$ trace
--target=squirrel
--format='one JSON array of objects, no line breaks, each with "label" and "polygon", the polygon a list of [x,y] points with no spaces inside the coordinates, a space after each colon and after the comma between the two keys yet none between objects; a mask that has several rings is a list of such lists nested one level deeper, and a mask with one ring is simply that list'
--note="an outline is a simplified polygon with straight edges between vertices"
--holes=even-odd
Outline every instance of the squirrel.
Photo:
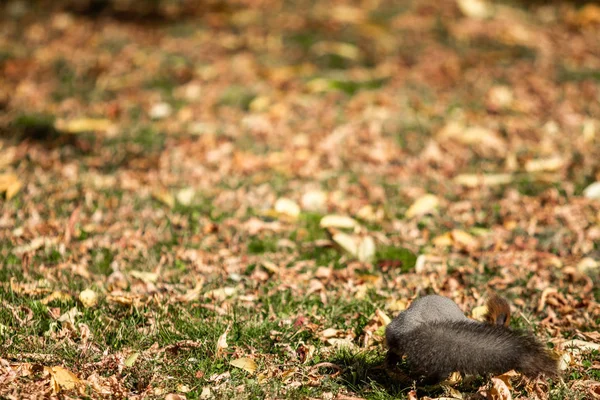
[{"label": "squirrel", "polygon": [[386,361],[388,367],[394,366],[406,354],[411,378],[427,384],[437,383],[445,379],[453,372],[475,375],[499,374],[512,370],[518,371],[528,377],[536,377],[541,374],[553,377],[558,375],[556,358],[531,334],[511,330],[508,326],[510,319],[510,308],[506,300],[497,296],[490,297],[487,304],[486,322],[480,322],[467,318],[455,302],[448,298],[438,295],[429,295],[416,299],[408,308],[393,319],[386,329],[385,333],[388,350]]}]

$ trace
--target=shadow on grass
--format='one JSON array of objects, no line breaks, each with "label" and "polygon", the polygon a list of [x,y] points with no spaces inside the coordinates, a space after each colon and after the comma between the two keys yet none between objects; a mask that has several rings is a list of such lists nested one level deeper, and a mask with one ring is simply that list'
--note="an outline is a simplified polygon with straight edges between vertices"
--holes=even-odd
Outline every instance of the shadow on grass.
[{"label": "shadow on grass", "polygon": [[[389,373],[385,366],[384,355],[380,353],[354,352],[347,349],[340,349],[329,361],[341,367],[340,384],[349,390],[367,399],[406,399],[411,390],[416,389],[418,398],[425,396],[436,398],[447,394],[443,385],[419,386],[408,377],[405,365],[399,365],[400,369],[395,377],[393,373]],[[475,393],[482,382],[479,378],[471,382],[462,384],[457,388],[462,392],[471,393],[470,398],[481,398]]]},{"label": "shadow on grass", "polygon": [[341,367],[340,384],[346,387],[351,391],[371,399],[398,398],[405,398],[409,391],[414,388],[410,383],[397,381],[388,374],[385,367],[384,357],[381,353],[357,352],[342,348],[332,357],[331,362]]}]

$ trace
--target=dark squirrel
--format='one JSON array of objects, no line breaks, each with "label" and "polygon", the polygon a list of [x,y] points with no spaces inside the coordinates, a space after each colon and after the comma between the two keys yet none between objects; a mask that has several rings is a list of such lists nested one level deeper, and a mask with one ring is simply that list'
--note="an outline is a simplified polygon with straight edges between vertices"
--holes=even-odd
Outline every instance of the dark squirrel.
[{"label": "dark squirrel", "polygon": [[536,377],[542,374],[549,376],[557,376],[557,361],[544,346],[532,334],[511,330],[508,326],[510,319],[510,308],[505,299],[494,296],[487,302],[486,322],[480,322],[467,318],[455,302],[448,298],[437,295],[429,295],[417,299],[404,311],[399,314],[386,328],[386,341],[389,349],[386,361],[389,366],[394,365],[406,354],[411,378],[427,383],[436,383],[446,379],[453,371],[474,375],[500,374],[514,369],[528,377]]}]

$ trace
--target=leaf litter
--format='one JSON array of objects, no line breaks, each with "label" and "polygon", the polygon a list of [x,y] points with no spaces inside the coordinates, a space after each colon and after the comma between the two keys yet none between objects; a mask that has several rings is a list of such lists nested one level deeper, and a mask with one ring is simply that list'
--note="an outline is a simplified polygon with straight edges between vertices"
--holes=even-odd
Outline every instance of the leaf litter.
[{"label": "leaf litter", "polygon": [[[364,2],[342,1],[331,7],[320,3],[307,8],[288,2],[156,2],[149,6],[113,0],[97,15],[64,1],[45,9],[34,2],[2,3],[0,72],[0,290],[3,309],[0,313],[0,397],[18,398],[25,394],[128,398],[234,397],[247,392],[261,397],[370,398],[399,394],[375,365],[383,360],[382,327],[418,293],[431,290],[454,298],[465,312],[478,311],[489,288],[507,297],[520,314],[517,321],[552,343],[560,354],[565,384],[525,384],[501,375],[487,387],[463,389],[492,398],[564,396],[567,391],[584,398],[598,395],[598,297],[600,225],[599,174],[599,16],[597,5],[505,3],[486,1]],[[421,391],[410,391],[408,398],[423,397]]]}]

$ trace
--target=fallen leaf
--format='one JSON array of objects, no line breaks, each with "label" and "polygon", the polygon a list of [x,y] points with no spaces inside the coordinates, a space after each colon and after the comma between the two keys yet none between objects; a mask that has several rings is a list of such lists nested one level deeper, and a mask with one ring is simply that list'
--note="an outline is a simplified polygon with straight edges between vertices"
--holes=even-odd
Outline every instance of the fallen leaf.
[{"label": "fallen leaf", "polygon": [[411,218],[431,213],[435,211],[439,205],[439,201],[438,197],[432,194],[426,194],[426,195],[419,197],[408,209],[405,214],[406,218]]},{"label": "fallen leaf", "polygon": [[234,360],[231,361],[230,364],[235,367],[242,369],[252,374],[256,372],[257,366],[256,362],[253,359],[245,357],[244,357]]},{"label": "fallen leaf", "polygon": [[327,196],[325,192],[321,191],[310,191],[302,195],[301,201],[301,205],[304,210],[313,212],[317,212],[322,211],[326,209]]},{"label": "fallen leaf", "polygon": [[6,200],[9,200],[15,196],[18,193],[22,186],[22,184],[16,175],[11,173],[0,174],[0,194],[5,193]]},{"label": "fallen leaf", "polygon": [[281,198],[276,201],[274,208],[277,213],[284,216],[294,219],[298,218],[300,212],[300,208],[297,203],[290,199],[285,198]]},{"label": "fallen leaf", "polygon": [[175,200],[172,194],[167,189],[161,188],[157,188],[152,191],[152,197],[161,202],[171,208],[173,208],[175,204]]},{"label": "fallen leaf", "polygon": [[85,132],[106,132],[111,128],[112,124],[111,120],[106,119],[84,118],[80,118],[78,119],[68,120],[64,120],[60,119],[55,122],[55,128],[60,131],[75,134]]},{"label": "fallen leaf", "polygon": [[512,174],[460,174],[454,178],[454,182],[458,184],[466,187],[473,188],[484,186],[490,187],[508,184],[512,182],[514,178],[513,178]]},{"label": "fallen leaf", "polygon": [[45,305],[49,304],[51,302],[56,300],[61,301],[68,301],[72,299],[72,297],[70,294],[60,291],[55,291],[51,293],[51,294],[44,298],[40,300],[41,303]]},{"label": "fallen leaf", "polygon": [[337,244],[345,251],[354,257],[357,257],[358,253],[358,242],[357,237],[341,232],[340,232],[333,235],[332,240]]},{"label": "fallen leaf", "polygon": [[75,318],[83,314],[75,307],[73,307],[68,311],[61,315],[58,319],[59,322],[63,322],[71,323],[74,327],[75,323]]},{"label": "fallen leaf", "polygon": [[535,159],[527,161],[525,165],[525,170],[528,172],[540,172],[544,171],[549,172],[560,170],[565,164],[565,160],[559,156],[556,156],[548,158],[540,159]]},{"label": "fallen leaf", "polygon": [[79,299],[85,308],[94,307],[98,302],[98,296],[96,292],[90,289],[86,289],[79,294]]},{"label": "fallen leaf", "polygon": [[204,297],[207,298],[213,299],[218,301],[222,301],[229,297],[233,296],[237,291],[237,289],[233,287],[223,287],[225,288],[220,288],[209,291],[204,294]]},{"label": "fallen leaf", "polygon": [[480,247],[480,243],[475,237],[468,233],[464,231],[460,230],[452,230],[451,234],[454,244],[459,247],[469,250],[474,250]]},{"label": "fallen leaf", "polygon": [[586,275],[590,275],[596,271],[600,268],[600,263],[598,262],[594,259],[590,257],[585,257],[578,262],[577,266],[577,270],[581,273]]},{"label": "fallen leaf", "polygon": [[158,275],[157,273],[142,271],[133,270],[128,273],[133,277],[139,279],[146,283],[155,283],[158,279]]},{"label": "fallen leaf", "polygon": [[50,374],[51,378],[51,385],[55,393],[58,393],[62,390],[69,390],[74,389],[77,385],[81,384],[81,380],[74,374],[70,371],[60,366],[55,366],[53,367],[44,367],[44,370]]},{"label": "fallen leaf", "polygon": [[125,359],[124,364],[127,367],[132,367],[138,358],[140,354],[139,352],[134,352]]},{"label": "fallen leaf", "polygon": [[183,395],[175,393],[170,393],[165,396],[165,400],[185,400],[188,398],[184,395]]},{"label": "fallen leaf", "polygon": [[179,190],[176,195],[176,197],[177,201],[181,204],[185,206],[187,206],[191,205],[196,193],[195,189],[190,187]]},{"label": "fallen leaf", "polygon": [[493,12],[492,6],[486,1],[482,0],[457,0],[457,3],[460,10],[464,15],[470,18],[477,19],[483,19],[487,18],[491,16]]},{"label": "fallen leaf", "polygon": [[510,390],[504,381],[495,377],[491,378],[492,383],[492,387],[490,390],[490,394],[493,399],[500,400],[512,400],[512,396]]},{"label": "fallen leaf", "polygon": [[320,228],[332,228],[347,229],[351,229],[357,227],[358,223],[352,218],[346,216],[340,215],[331,214],[322,218],[320,222]]},{"label": "fallen leaf", "polygon": [[217,358],[222,356],[224,352],[228,347],[227,338],[228,333],[230,329],[230,326],[228,326],[225,331],[219,338],[217,342],[216,349],[216,356]]},{"label": "fallen leaf", "polygon": [[360,239],[356,255],[358,259],[363,262],[371,262],[375,257],[376,251],[376,247],[375,242],[373,238],[369,236],[365,236]]},{"label": "fallen leaf", "polygon": [[584,198],[585,197],[591,199],[596,199],[600,200],[600,182],[595,182],[587,186],[583,191]]},{"label": "fallen leaf", "polygon": [[213,397],[212,393],[209,387],[206,386],[202,388],[202,390],[200,396],[201,399],[209,399]]}]

